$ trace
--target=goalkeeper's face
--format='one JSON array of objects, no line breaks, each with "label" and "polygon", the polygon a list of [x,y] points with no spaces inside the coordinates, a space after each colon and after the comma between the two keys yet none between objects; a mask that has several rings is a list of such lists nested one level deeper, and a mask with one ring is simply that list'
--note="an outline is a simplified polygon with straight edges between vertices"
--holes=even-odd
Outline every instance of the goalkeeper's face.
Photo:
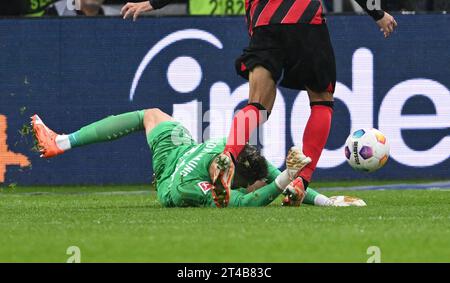
[{"label": "goalkeeper's face", "polygon": [[268,171],[266,159],[262,156],[260,151],[257,147],[247,144],[239,155],[236,162],[235,171],[235,175],[232,187],[235,188],[243,187],[245,188],[259,180],[262,180],[266,178],[268,174]]}]

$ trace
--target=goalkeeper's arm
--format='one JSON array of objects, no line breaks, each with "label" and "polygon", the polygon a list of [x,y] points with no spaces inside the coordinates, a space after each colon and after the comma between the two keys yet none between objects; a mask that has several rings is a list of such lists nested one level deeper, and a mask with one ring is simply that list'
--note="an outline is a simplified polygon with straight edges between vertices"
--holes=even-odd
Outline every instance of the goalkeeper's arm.
[{"label": "goalkeeper's arm", "polygon": [[[288,168],[282,172],[267,160],[268,174],[265,181],[269,184],[250,192],[243,188],[231,191],[230,200],[228,206],[231,207],[256,207],[268,205],[280,195],[291,181],[290,173]],[[307,157],[303,155],[295,155],[296,158],[294,163],[299,166],[303,165],[302,161],[308,161]]]},{"label": "goalkeeper's arm", "polygon": [[[266,206],[273,202],[284,190],[286,186],[282,187],[284,184],[277,185],[277,181],[274,181],[250,193],[246,193],[245,189],[232,190],[228,207],[259,207]],[[321,205],[327,198],[311,188],[307,188],[305,197],[302,204]],[[318,197],[320,198],[320,203],[317,202]]]},{"label": "goalkeeper's arm", "polygon": [[[301,148],[293,147],[290,151],[287,158],[290,162],[287,162],[287,169],[282,172],[267,160],[268,174],[265,181],[269,184],[261,187],[251,192],[249,192],[243,188],[231,191],[230,201],[228,206],[233,207],[237,207],[241,206],[252,207],[265,206],[269,204],[279,196],[286,188],[292,179],[292,173],[304,167],[310,162],[310,158],[309,158],[303,154]],[[322,200],[329,199],[311,188],[307,188],[305,197],[302,203],[307,204],[316,205],[316,200]],[[321,201],[317,204],[320,205]]]},{"label": "goalkeeper's arm", "polygon": [[281,194],[284,189],[282,190],[277,186],[275,182],[272,182],[250,193],[244,193],[244,190],[232,190],[230,195],[230,199],[228,207],[259,207],[266,206],[272,202]]}]

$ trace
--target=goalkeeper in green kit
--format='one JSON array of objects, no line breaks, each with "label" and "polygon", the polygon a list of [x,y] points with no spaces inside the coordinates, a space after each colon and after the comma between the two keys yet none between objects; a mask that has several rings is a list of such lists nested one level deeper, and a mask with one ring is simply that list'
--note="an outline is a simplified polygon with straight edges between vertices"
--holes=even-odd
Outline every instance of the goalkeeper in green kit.
[{"label": "goalkeeper in green kit", "polygon": [[[188,130],[170,116],[158,109],[148,109],[108,117],[92,124],[88,125],[69,135],[58,135],[46,126],[37,114],[30,118],[34,134],[41,152],[41,157],[49,158],[63,153],[73,148],[100,142],[111,141],[137,131],[145,131],[148,144],[153,156],[153,170],[155,175],[156,187],[159,202],[165,207],[255,207],[268,205],[281,194],[285,194],[284,205],[293,206],[298,206],[302,203],[313,204],[323,206],[339,206],[343,203],[351,205],[354,200],[348,199],[336,201],[308,188],[306,194],[292,181],[298,172],[311,161],[299,148],[291,148],[286,161],[287,169],[281,172],[264,158],[256,147],[247,144],[235,163],[221,157],[227,139],[212,139],[202,143],[196,143],[192,138]],[[221,179],[220,185],[213,185],[217,179]]]}]

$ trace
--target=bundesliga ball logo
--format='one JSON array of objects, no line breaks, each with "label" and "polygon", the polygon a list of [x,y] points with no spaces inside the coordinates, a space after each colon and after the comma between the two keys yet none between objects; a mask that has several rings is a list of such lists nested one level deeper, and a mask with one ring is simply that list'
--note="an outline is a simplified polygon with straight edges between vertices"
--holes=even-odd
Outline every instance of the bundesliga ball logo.
[{"label": "bundesliga ball logo", "polygon": [[345,154],[348,164],[357,171],[373,172],[379,169],[385,165],[389,157],[389,153],[390,147],[385,135],[376,129],[360,129],[353,132],[347,139],[345,149]]}]

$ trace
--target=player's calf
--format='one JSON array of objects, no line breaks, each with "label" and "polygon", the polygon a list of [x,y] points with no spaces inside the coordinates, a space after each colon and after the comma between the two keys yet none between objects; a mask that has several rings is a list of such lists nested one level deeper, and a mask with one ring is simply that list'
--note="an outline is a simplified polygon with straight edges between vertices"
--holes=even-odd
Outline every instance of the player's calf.
[{"label": "player's calf", "polygon": [[169,115],[158,108],[152,108],[144,110],[144,114],[143,123],[145,130],[147,134],[149,133],[159,124],[166,121],[171,121],[175,120]]}]

